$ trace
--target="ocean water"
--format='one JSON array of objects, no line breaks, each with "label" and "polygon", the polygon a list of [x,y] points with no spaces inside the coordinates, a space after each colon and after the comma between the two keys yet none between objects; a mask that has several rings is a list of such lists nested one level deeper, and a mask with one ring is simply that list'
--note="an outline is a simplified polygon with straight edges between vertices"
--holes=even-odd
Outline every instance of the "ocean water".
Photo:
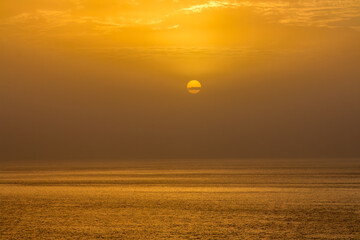
[{"label": "ocean water", "polygon": [[0,181],[0,239],[135,239],[360,239],[360,160],[185,160],[118,161],[109,162],[91,162],[13,163],[1,164]]}]

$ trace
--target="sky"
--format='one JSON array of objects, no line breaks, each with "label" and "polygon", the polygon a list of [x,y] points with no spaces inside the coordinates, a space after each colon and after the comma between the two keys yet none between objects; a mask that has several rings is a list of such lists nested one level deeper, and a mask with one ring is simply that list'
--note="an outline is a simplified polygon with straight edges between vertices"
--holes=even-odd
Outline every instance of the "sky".
[{"label": "sky", "polygon": [[[19,159],[50,159],[214,158],[360,158],[360,2],[356,0],[240,0],[227,1],[184,0],[3,0],[0,9],[0,161]],[[199,94],[190,94],[186,88],[188,81],[197,79],[202,85]]]}]

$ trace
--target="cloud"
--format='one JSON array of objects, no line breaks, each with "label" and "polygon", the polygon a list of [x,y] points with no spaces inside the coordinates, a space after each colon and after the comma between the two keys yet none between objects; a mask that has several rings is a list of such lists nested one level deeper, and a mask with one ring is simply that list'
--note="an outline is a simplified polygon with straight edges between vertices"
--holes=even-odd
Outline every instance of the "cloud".
[{"label": "cloud", "polygon": [[[30,0],[34,5],[28,4],[21,7],[22,12],[9,17],[0,19],[0,32],[3,39],[13,35],[34,38],[38,36],[75,38],[79,36],[103,36],[116,35],[115,39],[123,39],[130,35],[129,42],[137,37],[140,43],[144,33],[166,31],[173,33],[181,30],[185,27],[191,28],[187,20],[190,15],[195,17],[191,20],[191,25],[203,26],[204,29],[196,29],[210,34],[212,27],[218,21],[225,24],[222,28],[237,31],[236,27],[238,23],[229,21],[223,18],[233,19],[235,17],[216,13],[227,10],[239,10],[239,14],[246,16],[255,14],[260,17],[255,19],[263,22],[262,27],[273,23],[288,26],[293,26],[327,28],[347,28],[355,30],[360,30],[360,1],[354,0],[320,0],[316,1],[308,0],[291,1],[287,0],[261,0],[245,1],[239,0],[235,1],[213,0],[209,1],[199,0],[186,0],[182,1],[166,0],[106,0],[102,1],[92,0],[62,0],[55,4],[48,0]],[[251,25],[253,22],[241,17],[241,21]],[[9,9],[10,0],[5,0],[5,5]],[[201,25],[205,18],[208,23]],[[242,29],[249,27],[242,24]],[[181,37],[179,34],[174,36]]]},{"label": "cloud", "polygon": [[210,1],[202,4],[180,9],[180,11],[187,13],[200,13],[205,10],[215,8],[251,8],[260,14],[267,17],[271,20],[288,25],[326,27],[349,27],[356,28],[360,27],[360,21],[353,21],[353,25],[341,25],[342,22],[351,20],[360,17],[360,2],[355,0],[333,1],[326,0],[312,1],[305,0],[292,2],[283,0],[284,1],[236,1],[230,2],[217,0],[219,1]]},{"label": "cloud", "polygon": [[214,8],[232,8],[240,6],[238,3],[232,3],[221,1],[209,1],[209,2],[202,4],[198,5],[194,5],[190,7],[180,9],[180,11],[188,13],[197,13],[201,12],[205,9]]},{"label": "cloud", "polygon": [[[74,14],[69,10],[64,11],[42,10],[38,10],[31,13],[23,13],[7,19],[7,20],[0,23],[0,30],[19,35],[29,33],[34,36],[39,35],[58,35],[56,36],[65,35],[89,35],[106,34],[118,31],[125,28],[140,26],[151,26],[156,25],[162,22],[161,20],[155,20],[145,21],[142,19],[135,19],[115,18],[117,19],[86,15],[79,16]],[[173,26],[175,29],[177,26]]]}]

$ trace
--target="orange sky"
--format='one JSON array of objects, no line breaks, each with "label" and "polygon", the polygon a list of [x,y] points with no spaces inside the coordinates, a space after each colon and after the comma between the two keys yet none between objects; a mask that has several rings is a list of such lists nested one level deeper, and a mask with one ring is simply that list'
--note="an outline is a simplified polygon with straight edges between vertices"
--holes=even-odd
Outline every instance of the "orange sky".
[{"label": "orange sky", "polygon": [[[162,157],[179,158],[216,157],[359,157],[360,115],[358,108],[360,101],[360,2],[356,0],[251,0],[247,1],[163,0],[27,0],[3,0],[0,9],[0,108],[1,153],[2,159],[45,158],[153,158]],[[202,85],[201,93],[193,96],[186,91],[187,81],[198,79]]]}]

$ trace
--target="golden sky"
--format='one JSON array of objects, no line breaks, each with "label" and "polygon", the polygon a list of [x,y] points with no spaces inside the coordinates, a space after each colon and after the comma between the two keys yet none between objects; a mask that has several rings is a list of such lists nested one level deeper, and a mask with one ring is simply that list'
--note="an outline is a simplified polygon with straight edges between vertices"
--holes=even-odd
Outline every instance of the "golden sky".
[{"label": "golden sky", "polygon": [[[231,1],[175,0],[3,0],[0,7],[0,86],[2,147],[3,158],[112,158],[135,157],[143,158],[170,157],[326,157],[359,156],[360,116],[358,109],[360,101],[360,0],[235,0]],[[186,83],[196,78],[202,85],[201,92],[193,96],[186,91]]]},{"label": "golden sky", "polygon": [[[183,1],[165,0],[65,0],[52,1],[48,0],[31,0],[27,1],[13,0],[4,0],[0,11],[1,29],[1,34],[5,39],[16,38],[37,41],[44,40],[61,44],[79,47],[101,47],[148,46],[186,46],[190,45],[209,46],[219,45],[236,46],[245,44],[267,44],[274,42],[281,41],[279,36],[294,31],[295,27],[309,29],[309,31],[317,31],[312,28],[335,29],[346,29],[360,31],[360,3],[356,0],[259,0],[243,1],[239,0],[223,1],[187,0]],[[304,36],[300,41],[309,41],[308,36]],[[307,32],[301,35],[311,34]]]}]

